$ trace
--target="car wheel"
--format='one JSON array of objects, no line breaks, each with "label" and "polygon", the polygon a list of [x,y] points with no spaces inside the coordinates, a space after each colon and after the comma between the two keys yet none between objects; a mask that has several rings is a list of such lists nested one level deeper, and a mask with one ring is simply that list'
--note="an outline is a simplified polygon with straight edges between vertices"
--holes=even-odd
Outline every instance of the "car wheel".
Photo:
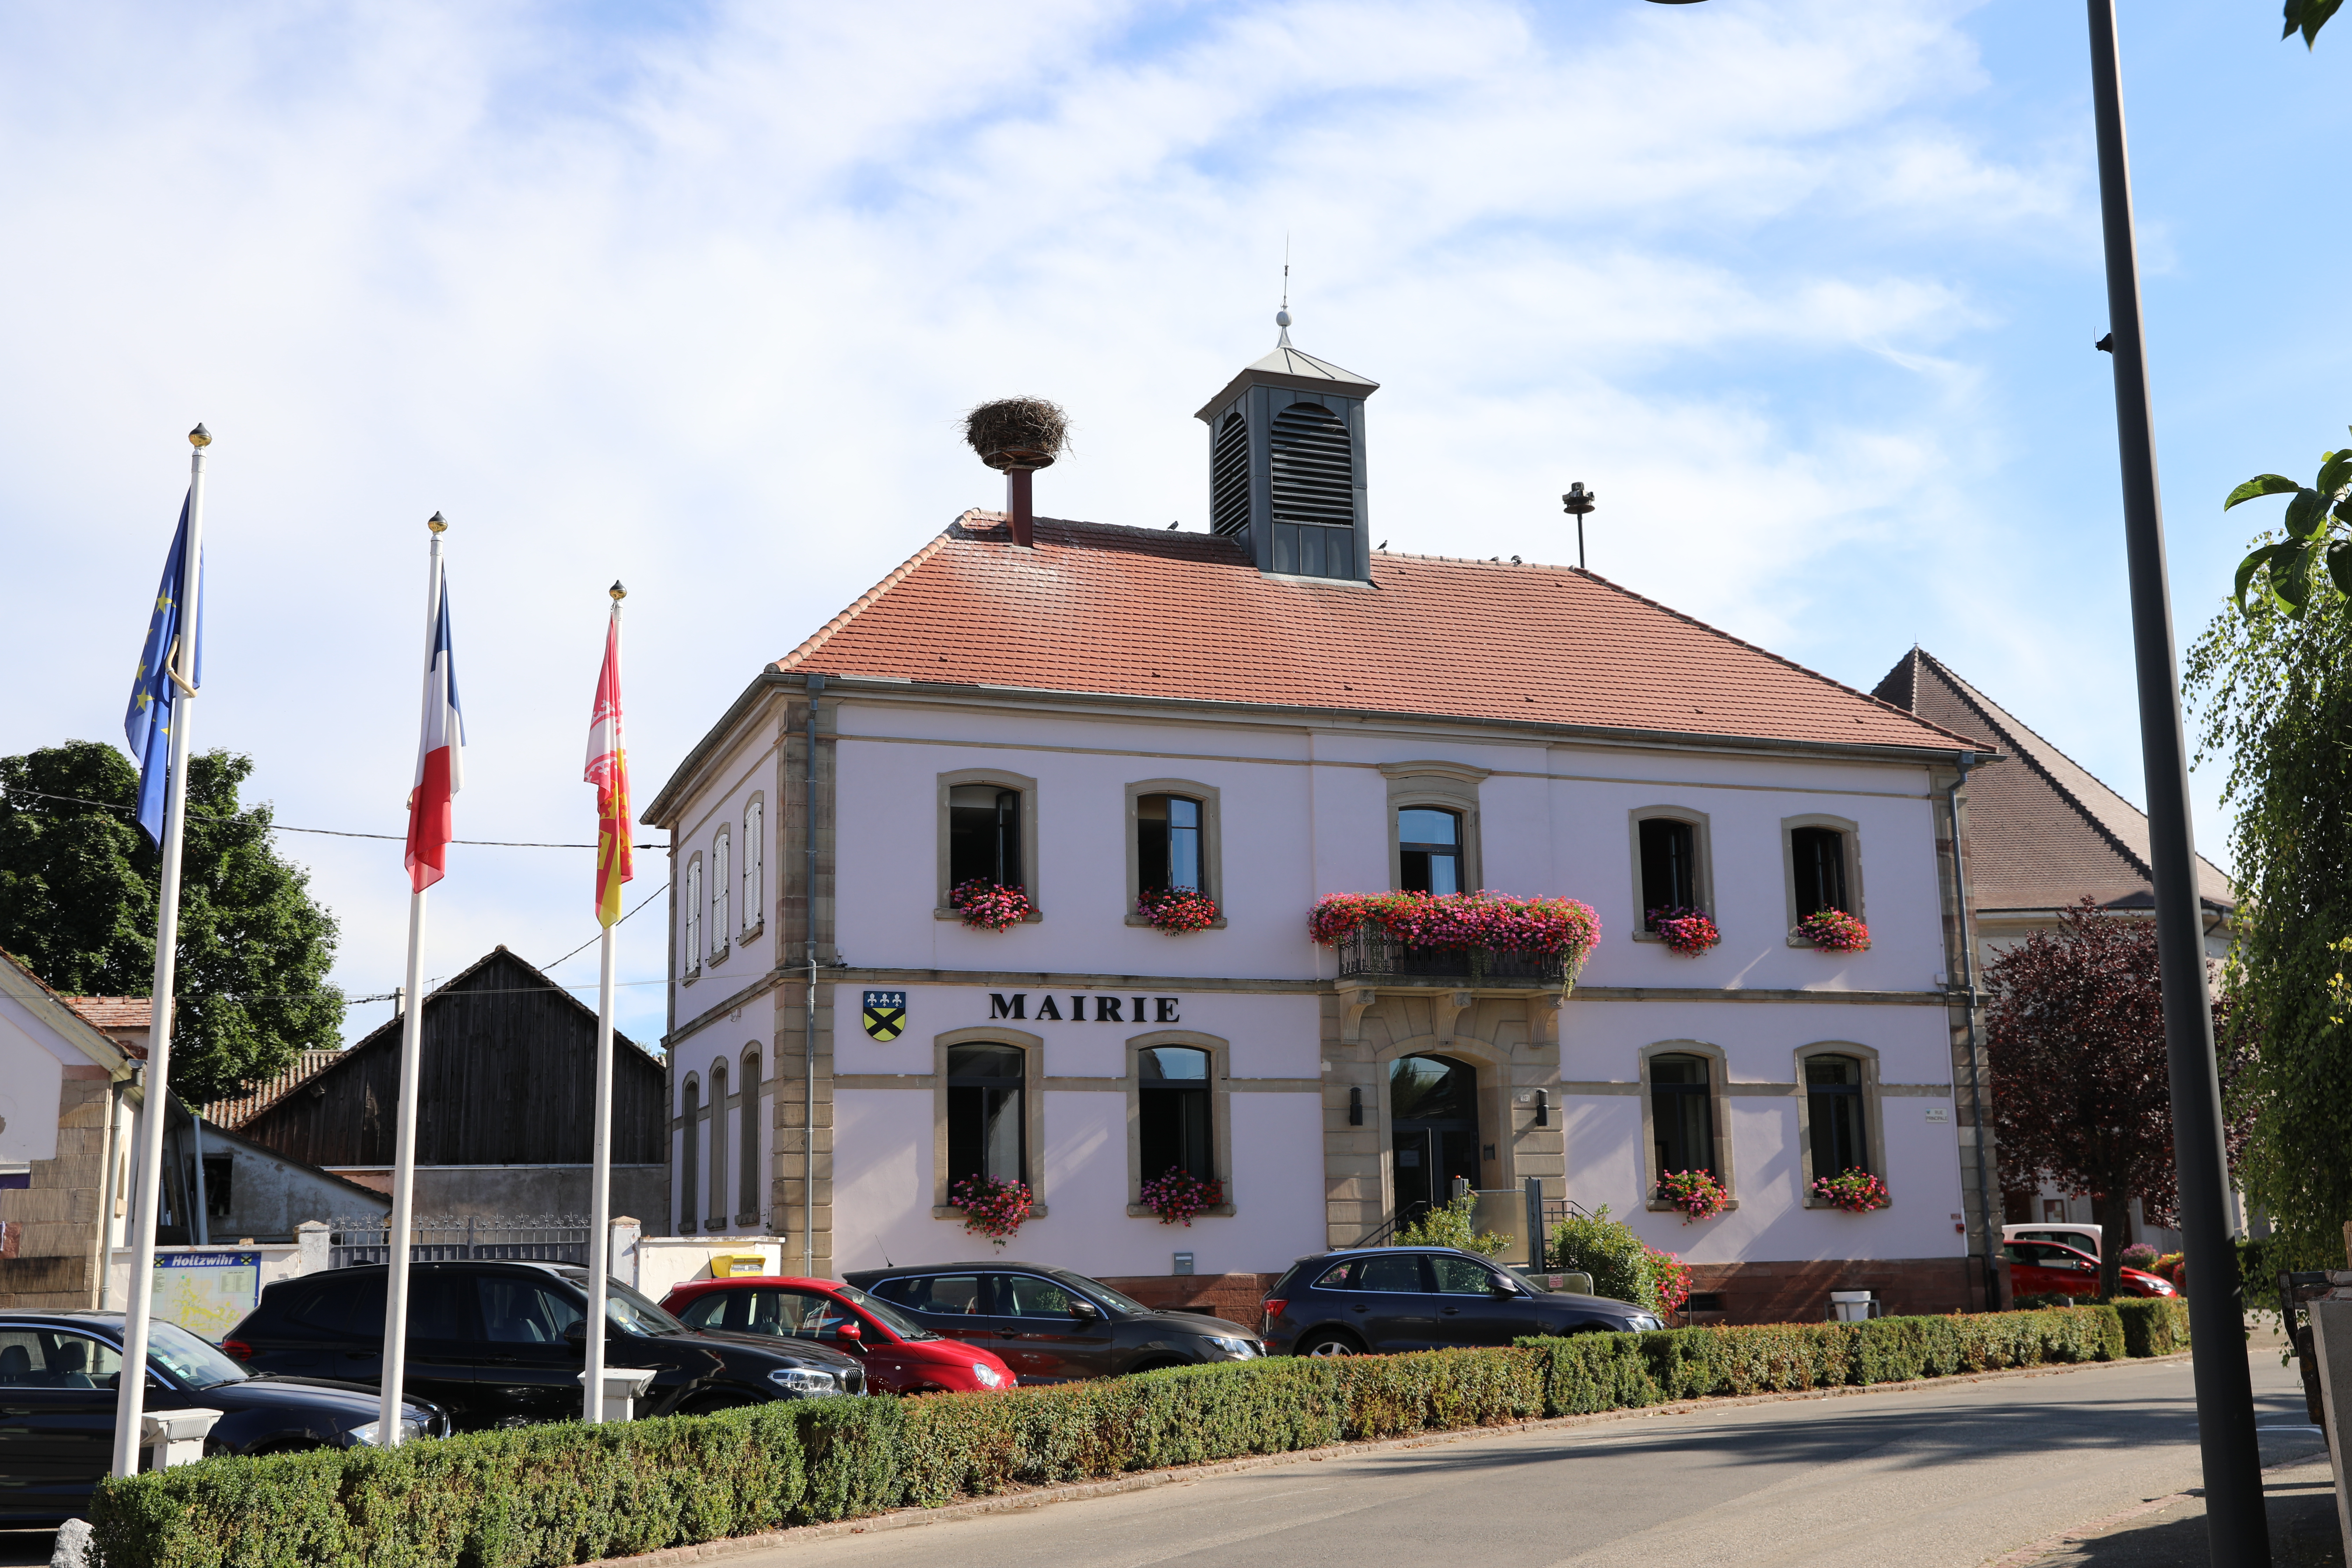
[{"label": "car wheel", "polygon": [[1137,1374],[1171,1369],[1193,1363],[1172,1358],[1162,1358],[1138,1364],[1129,1369],[1129,1374]]},{"label": "car wheel", "polygon": [[1297,1353],[1302,1356],[1326,1358],[1366,1353],[1363,1345],[1350,1335],[1339,1332],[1327,1332],[1310,1336],[1299,1345]]}]

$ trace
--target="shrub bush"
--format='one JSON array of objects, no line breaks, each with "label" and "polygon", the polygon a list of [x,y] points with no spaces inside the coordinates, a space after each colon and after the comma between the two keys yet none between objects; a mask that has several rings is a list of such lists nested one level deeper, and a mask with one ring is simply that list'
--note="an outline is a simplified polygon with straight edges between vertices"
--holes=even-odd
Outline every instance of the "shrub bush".
[{"label": "shrub bush", "polygon": [[2110,1304],[2121,1321],[2126,1354],[2133,1358],[2165,1355],[2189,1348],[2190,1339],[2188,1302],[2178,1298],[2118,1298]]},{"label": "shrub bush", "polygon": [[1464,1193],[1442,1205],[1432,1206],[1419,1217],[1397,1228],[1391,1245],[1449,1247],[1493,1257],[1513,1246],[1513,1237],[1496,1233],[1475,1230],[1475,1193]]},{"label": "shrub bush", "polygon": [[608,1426],[553,1425],[377,1448],[218,1459],[100,1484],[91,1516],[106,1568],[523,1568],[622,1555],[1034,1486],[1376,1438],[1654,1405],[1666,1400],[1882,1383],[1995,1367],[2115,1359],[2129,1346],[2185,1343],[2185,1317],[2173,1301],[2133,1301],[2124,1306],[1859,1322],[1750,1326],[1523,1340],[1515,1346],[1334,1359],[1285,1358],[1184,1368],[1066,1385],[920,1399],[824,1399]]}]

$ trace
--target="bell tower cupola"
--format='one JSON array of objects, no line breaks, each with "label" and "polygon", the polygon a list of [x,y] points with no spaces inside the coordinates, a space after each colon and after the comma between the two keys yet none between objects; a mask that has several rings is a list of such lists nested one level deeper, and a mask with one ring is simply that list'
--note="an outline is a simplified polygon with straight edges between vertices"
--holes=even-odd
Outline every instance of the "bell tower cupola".
[{"label": "bell tower cupola", "polygon": [[1286,308],[1276,316],[1280,333],[1275,351],[1244,369],[1196,415],[1211,429],[1212,531],[1241,541],[1260,572],[1273,574],[1368,582],[1370,548],[1364,447],[1364,405],[1379,384],[1295,349],[1288,337],[1289,313]]}]

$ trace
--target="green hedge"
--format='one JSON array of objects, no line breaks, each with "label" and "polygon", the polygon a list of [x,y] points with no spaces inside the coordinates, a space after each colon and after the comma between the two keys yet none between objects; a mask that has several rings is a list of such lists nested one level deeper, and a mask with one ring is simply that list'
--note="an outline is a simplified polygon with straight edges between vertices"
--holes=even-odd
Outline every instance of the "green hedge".
[{"label": "green hedge", "polygon": [[555,1425],[377,1448],[214,1460],[100,1485],[92,1514],[100,1555],[109,1568],[537,1568],[1043,1485],[1361,1440],[1652,1405],[1677,1399],[1888,1382],[1996,1367],[2116,1359],[2132,1344],[2185,1343],[2186,1329],[2133,1301],[2129,1321],[2109,1307],[1843,1323],[1715,1328],[1521,1341],[1517,1346],[1338,1359],[1276,1358],[1000,1394],[807,1401],[612,1426]]},{"label": "green hedge", "polygon": [[2120,1317],[2126,1353],[2132,1357],[2158,1356],[2189,1349],[2190,1340],[2189,1309],[2185,1299],[2176,1298],[2131,1299],[2118,1298],[2110,1304]]}]

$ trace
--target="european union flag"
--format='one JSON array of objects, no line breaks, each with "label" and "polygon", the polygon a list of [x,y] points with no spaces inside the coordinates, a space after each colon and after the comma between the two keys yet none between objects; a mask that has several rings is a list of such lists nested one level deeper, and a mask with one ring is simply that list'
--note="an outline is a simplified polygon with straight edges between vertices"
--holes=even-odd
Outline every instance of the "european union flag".
[{"label": "european union flag", "polygon": [[[184,585],[187,578],[188,504],[184,500],[177,531],[164,568],[125,721],[131,752],[139,759],[142,772],[137,816],[141,826],[160,847],[164,830],[164,807],[171,747],[172,718],[179,689],[173,668],[179,658],[179,645],[186,617],[183,612]],[[202,616],[194,616],[194,671],[197,687],[202,680]],[[201,605],[202,583],[199,577],[197,603]]]}]

